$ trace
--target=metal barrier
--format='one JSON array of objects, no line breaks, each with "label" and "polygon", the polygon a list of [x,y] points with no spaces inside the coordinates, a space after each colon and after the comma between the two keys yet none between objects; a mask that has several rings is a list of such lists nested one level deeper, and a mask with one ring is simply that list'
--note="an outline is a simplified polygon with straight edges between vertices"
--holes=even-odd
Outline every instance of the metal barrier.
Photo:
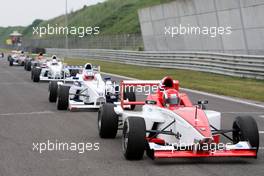
[{"label": "metal barrier", "polygon": [[260,79],[264,80],[264,56],[242,55],[225,54],[204,52],[155,52],[143,51],[145,52],[137,51],[114,50],[92,49],[68,49],[70,50],[63,49],[51,48],[47,48],[47,54],[54,54],[58,55],[62,57],[81,58],[97,59],[106,61],[115,62],[136,65],[163,68],[172,68],[193,70],[207,72],[215,73],[219,74],[232,76],[249,78]]}]

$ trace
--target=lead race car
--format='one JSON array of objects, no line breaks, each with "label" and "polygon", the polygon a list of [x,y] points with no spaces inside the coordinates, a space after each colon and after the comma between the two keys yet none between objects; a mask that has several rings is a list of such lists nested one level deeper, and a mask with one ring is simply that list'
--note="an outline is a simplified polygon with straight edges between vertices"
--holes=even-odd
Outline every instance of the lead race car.
[{"label": "lead race car", "polygon": [[30,61],[32,67],[31,72],[31,78],[33,82],[45,81],[58,80],[70,81],[74,81],[73,77],[74,78],[81,68],[81,66],[68,66],[64,64],[61,60],[54,55],[50,58],[44,58],[40,60]]},{"label": "lead race car", "polygon": [[[142,159],[145,151],[149,157],[153,159],[158,158],[183,158],[206,157],[257,157],[259,145],[259,136],[257,124],[253,118],[249,116],[238,116],[233,123],[232,129],[221,129],[221,113],[214,111],[205,109],[205,105],[208,101],[199,101],[197,105],[193,105],[186,94],[179,92],[179,81],[166,77],[161,81],[137,81],[130,80],[121,82],[121,91],[131,87],[144,86],[158,86],[157,90],[147,96],[146,101],[129,101],[121,95],[121,102],[113,104],[106,104],[101,107],[98,113],[98,127],[100,138],[115,138],[118,130],[122,129],[122,147],[125,158],[129,160],[135,160]],[[141,111],[130,111],[130,106],[143,105]],[[231,141],[227,143],[220,142],[220,135]],[[233,133],[231,137],[226,133]]]},{"label": "lead race car", "polygon": [[79,73],[75,76],[73,84],[67,83],[60,81],[59,82],[55,81],[51,81],[49,87],[49,102],[57,102],[57,110],[64,110],[87,109],[91,108],[96,109],[100,108],[102,104],[107,102],[112,103],[117,101],[118,97],[117,90],[118,88],[115,83],[109,78],[103,79],[100,73],[100,66],[94,66],[89,63],[84,65],[80,75]]}]

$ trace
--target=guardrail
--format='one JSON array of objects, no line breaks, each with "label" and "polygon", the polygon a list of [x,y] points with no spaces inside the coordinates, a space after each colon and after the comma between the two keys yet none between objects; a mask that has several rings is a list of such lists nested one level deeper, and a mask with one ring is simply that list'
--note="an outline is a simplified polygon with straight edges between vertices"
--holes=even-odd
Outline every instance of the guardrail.
[{"label": "guardrail", "polygon": [[232,76],[241,77],[260,79],[264,80],[264,56],[246,55],[238,55],[217,53],[199,52],[163,52],[135,51],[115,50],[93,49],[68,49],[47,48],[47,54],[55,54],[62,57],[85,58],[91,58],[113,62],[145,66],[164,68],[172,68],[193,70],[220,74]]}]

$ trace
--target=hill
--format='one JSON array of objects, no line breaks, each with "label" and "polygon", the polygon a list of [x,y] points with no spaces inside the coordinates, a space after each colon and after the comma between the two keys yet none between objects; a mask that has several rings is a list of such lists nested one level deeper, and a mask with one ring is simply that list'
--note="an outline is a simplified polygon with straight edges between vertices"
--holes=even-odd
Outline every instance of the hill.
[{"label": "hill", "polygon": [[[100,28],[101,34],[110,34],[133,33],[140,33],[140,26],[137,11],[141,8],[158,4],[168,2],[173,0],[108,0],[105,2],[90,6],[85,6],[81,9],[74,12],[70,12],[68,16],[68,26],[99,26]],[[44,21],[39,23],[39,26],[44,26],[48,24],[53,25],[57,24],[59,26],[64,26],[65,22],[65,18],[63,14],[62,16],[57,17],[50,20]],[[28,26],[24,31],[25,36],[30,36],[32,33],[32,26]]]}]

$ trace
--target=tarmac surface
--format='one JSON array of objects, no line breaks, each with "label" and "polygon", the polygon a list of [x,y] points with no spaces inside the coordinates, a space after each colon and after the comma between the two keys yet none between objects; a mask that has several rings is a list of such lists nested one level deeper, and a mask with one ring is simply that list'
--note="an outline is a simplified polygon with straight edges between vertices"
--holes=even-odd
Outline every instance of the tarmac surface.
[{"label": "tarmac surface", "polygon": [[[160,159],[154,161],[145,156],[143,160],[137,161],[126,161],[122,155],[120,134],[114,139],[107,140],[99,138],[97,127],[97,111],[79,112],[57,111],[56,105],[48,102],[48,84],[44,82],[38,83],[33,83],[30,78],[30,72],[24,71],[23,67],[9,67],[7,62],[2,59],[0,61],[0,176],[79,176],[96,175],[101,176],[118,175],[159,176],[171,175],[220,176],[249,175],[260,176],[264,176],[264,109],[262,108],[236,103],[221,99],[188,92],[189,97],[195,102],[200,99],[207,99],[209,102],[208,108],[222,112],[222,124],[223,128],[231,128],[233,120],[237,115],[252,115],[257,121],[260,133],[260,148],[257,159],[241,158],[214,158],[192,159]],[[65,150],[55,151],[42,151],[42,153],[34,147],[37,144],[46,143],[49,141],[55,143],[61,142],[70,144],[75,143],[81,146],[82,143],[88,143],[90,150],[82,151]]]}]

